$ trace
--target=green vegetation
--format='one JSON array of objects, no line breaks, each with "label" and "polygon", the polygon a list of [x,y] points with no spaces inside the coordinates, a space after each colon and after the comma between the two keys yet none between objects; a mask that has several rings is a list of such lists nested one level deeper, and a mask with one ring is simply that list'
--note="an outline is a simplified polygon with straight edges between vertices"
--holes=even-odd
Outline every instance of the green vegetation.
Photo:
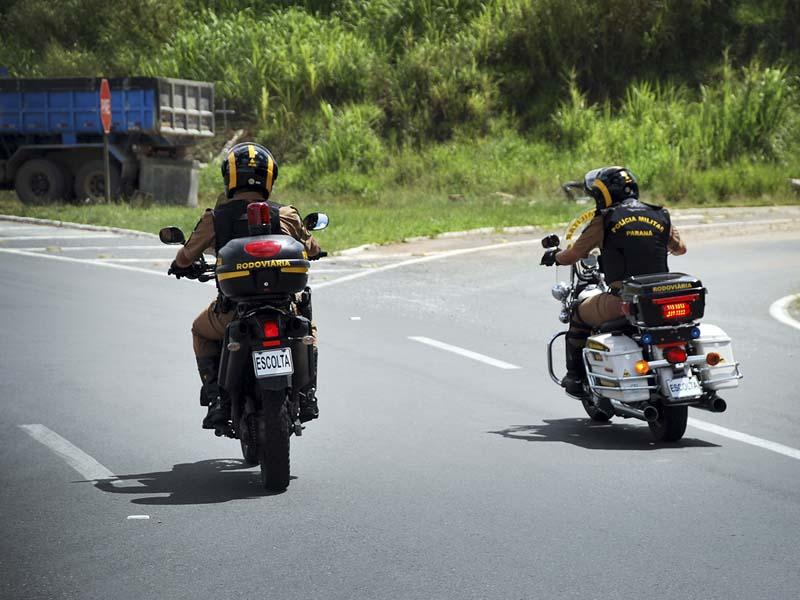
[{"label": "green vegetation", "polygon": [[[343,212],[340,222],[355,218],[362,228],[349,241],[397,239],[406,235],[475,226],[514,224],[548,217],[537,208],[560,195],[557,185],[601,164],[624,163],[640,176],[642,188],[651,200],[687,204],[798,202],[785,180],[800,175],[800,34],[800,4],[795,0],[573,0],[135,0],[9,0],[0,7],[0,65],[8,65],[12,76],[96,75],[162,75],[215,81],[218,95],[237,111],[237,126],[272,149],[282,165],[276,191],[298,205]],[[215,166],[203,175],[202,204],[213,204],[219,183]],[[494,210],[495,191],[513,194],[517,199]],[[446,199],[455,193],[467,197],[461,204]],[[374,219],[390,221],[373,229]]]}]

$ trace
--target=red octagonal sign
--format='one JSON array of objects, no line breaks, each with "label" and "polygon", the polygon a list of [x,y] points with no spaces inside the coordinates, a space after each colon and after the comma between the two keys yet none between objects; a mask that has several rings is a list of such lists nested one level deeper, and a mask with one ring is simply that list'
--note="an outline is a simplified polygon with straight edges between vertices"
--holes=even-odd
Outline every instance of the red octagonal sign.
[{"label": "red octagonal sign", "polygon": [[101,82],[100,93],[100,112],[103,129],[105,134],[109,134],[111,127],[112,116],[111,109],[111,94],[108,80],[104,78]]}]

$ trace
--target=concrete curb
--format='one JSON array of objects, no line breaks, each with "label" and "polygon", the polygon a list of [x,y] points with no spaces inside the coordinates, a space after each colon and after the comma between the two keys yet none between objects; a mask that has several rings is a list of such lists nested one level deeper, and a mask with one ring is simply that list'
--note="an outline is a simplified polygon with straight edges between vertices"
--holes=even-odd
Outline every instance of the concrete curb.
[{"label": "concrete curb", "polygon": [[800,293],[786,296],[774,302],[770,307],[769,311],[771,316],[780,322],[796,329],[800,330],[800,321],[798,321],[791,316],[788,309],[789,305],[797,299],[800,299]]},{"label": "concrete curb", "polygon": [[134,237],[141,237],[151,239],[158,239],[157,235],[151,233],[121,228],[106,226],[94,225],[28,217],[22,217],[11,215],[6,215],[0,214],[0,221],[5,221],[38,225],[42,225],[87,231],[104,232],[114,233]]}]

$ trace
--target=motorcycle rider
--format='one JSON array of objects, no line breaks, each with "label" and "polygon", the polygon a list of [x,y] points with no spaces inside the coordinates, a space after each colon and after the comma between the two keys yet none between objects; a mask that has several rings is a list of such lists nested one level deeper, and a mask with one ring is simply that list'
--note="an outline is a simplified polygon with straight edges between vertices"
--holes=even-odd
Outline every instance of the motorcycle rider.
[{"label": "motorcycle rider", "polygon": [[[213,248],[216,254],[230,239],[249,236],[246,215],[248,205],[253,202],[269,202],[271,233],[288,235],[303,243],[311,261],[324,255],[319,245],[306,228],[296,208],[282,205],[269,200],[273,185],[278,175],[278,165],[269,150],[256,143],[246,142],[235,145],[222,160],[221,169],[226,191],[220,198],[215,209],[207,209],[184,245],[178,252],[168,271],[178,277],[198,274],[195,262],[205,250]],[[230,405],[218,386],[218,373],[222,342],[227,326],[235,316],[234,305],[220,294],[195,320],[192,326],[193,346],[202,383],[201,404],[210,407],[202,425],[206,429],[213,429],[228,422],[230,418]],[[318,417],[318,408],[315,396],[317,368],[316,327],[312,320],[313,356],[311,367],[312,385],[300,395],[300,420],[304,422]],[[310,295],[298,294],[297,308],[300,313],[310,317]]]},{"label": "motorcycle rider", "polygon": [[565,250],[555,248],[547,250],[540,261],[543,266],[570,265],[587,256],[596,248],[600,248],[600,268],[612,291],[589,297],[574,309],[566,339],[566,374],[561,383],[568,394],[582,396],[585,373],[582,351],[592,328],[623,316],[622,303],[619,294],[622,280],[632,276],[668,272],[667,254],[681,255],[686,252],[686,247],[665,208],[640,202],[637,179],[626,167],[610,166],[591,170],[584,177],[584,189],[596,202],[595,216],[573,245]]}]

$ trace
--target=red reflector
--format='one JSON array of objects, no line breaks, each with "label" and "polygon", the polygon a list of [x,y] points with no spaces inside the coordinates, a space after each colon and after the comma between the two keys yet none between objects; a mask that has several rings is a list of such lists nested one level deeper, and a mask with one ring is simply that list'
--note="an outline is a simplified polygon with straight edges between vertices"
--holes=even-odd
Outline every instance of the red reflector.
[{"label": "red reflector", "polygon": [[247,205],[247,224],[251,227],[259,227],[262,225],[269,225],[269,205],[265,202],[252,202]]},{"label": "red reflector", "polygon": [[263,328],[264,337],[269,339],[272,338],[278,338],[280,335],[278,324],[276,321],[265,321]]},{"label": "red reflector", "polygon": [[669,362],[673,364],[681,363],[685,362],[687,358],[687,354],[684,348],[680,347],[672,347],[664,350],[664,358]]},{"label": "red reflector", "polygon": [[281,251],[281,245],[279,242],[271,241],[255,241],[245,244],[244,251],[251,255],[257,257],[273,257]]},{"label": "red reflector", "polygon": [[279,340],[273,340],[269,341],[266,341],[262,342],[262,347],[276,347],[281,345],[281,341]]}]

